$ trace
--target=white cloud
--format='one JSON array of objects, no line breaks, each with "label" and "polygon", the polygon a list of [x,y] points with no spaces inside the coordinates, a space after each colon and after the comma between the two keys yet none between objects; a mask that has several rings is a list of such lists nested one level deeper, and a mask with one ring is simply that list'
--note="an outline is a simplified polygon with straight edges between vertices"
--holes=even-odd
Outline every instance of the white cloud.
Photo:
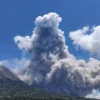
[{"label": "white cloud", "polygon": [[31,38],[29,36],[23,37],[19,36],[15,36],[14,39],[15,43],[18,45],[19,49],[25,49],[26,50],[30,48],[31,46]]},{"label": "white cloud", "polygon": [[84,97],[89,98],[95,98],[94,94],[96,93],[96,90],[93,90],[91,94],[89,94],[86,96]]},{"label": "white cloud", "polygon": [[93,90],[91,94],[87,95],[86,98],[93,98],[100,99],[100,91],[98,90]]},{"label": "white cloud", "polygon": [[93,97],[94,98],[100,99],[100,92],[98,95]]},{"label": "white cloud", "polygon": [[4,65],[4,66],[8,64],[8,60],[2,60],[1,62],[0,60],[0,65]]},{"label": "white cloud", "polygon": [[83,29],[79,29],[75,31],[70,32],[69,37],[73,40],[73,44],[76,45],[77,48],[81,47],[79,48],[89,51],[91,53],[95,53],[99,55],[100,55],[100,26],[96,26],[91,29],[88,28],[90,27],[84,27]]}]

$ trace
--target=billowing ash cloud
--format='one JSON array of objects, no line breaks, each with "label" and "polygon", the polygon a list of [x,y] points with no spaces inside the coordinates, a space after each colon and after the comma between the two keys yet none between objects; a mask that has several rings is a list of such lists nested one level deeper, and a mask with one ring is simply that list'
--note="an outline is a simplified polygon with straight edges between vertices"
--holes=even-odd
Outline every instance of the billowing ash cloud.
[{"label": "billowing ash cloud", "polygon": [[75,31],[70,32],[70,35],[69,35],[72,40],[73,40],[73,44],[77,46],[78,47],[82,47],[80,48],[88,51],[91,53],[97,53],[95,54],[100,55],[100,26],[96,26],[91,29],[88,28],[90,27],[84,27],[83,29],[79,29]]},{"label": "billowing ash cloud", "polygon": [[[69,94],[77,96],[85,96],[91,93],[93,89],[99,89],[100,87],[100,61],[96,60],[97,59],[90,58],[89,62],[85,62],[84,60],[77,60],[73,55],[69,53],[68,48],[65,44],[65,40],[64,33],[60,28],[59,30],[59,24],[62,20],[62,19],[58,14],[54,13],[50,13],[43,16],[40,16],[36,18],[35,23],[36,27],[34,29],[32,36],[20,37],[22,36],[17,36],[14,38],[15,42],[18,46],[20,49],[24,49],[30,53],[31,54],[31,58],[30,63],[26,70],[25,71],[23,76],[27,77],[27,79],[25,81],[30,84],[33,84],[39,87],[44,88],[48,90],[53,92]],[[84,32],[86,32],[87,28],[86,29],[85,27]]]}]

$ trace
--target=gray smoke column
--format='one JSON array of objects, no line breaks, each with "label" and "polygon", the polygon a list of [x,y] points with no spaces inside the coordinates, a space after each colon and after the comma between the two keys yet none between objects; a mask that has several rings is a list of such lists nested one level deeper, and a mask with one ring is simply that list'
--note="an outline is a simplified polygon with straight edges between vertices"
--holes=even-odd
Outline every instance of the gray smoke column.
[{"label": "gray smoke column", "polygon": [[[58,14],[54,13],[48,13],[50,14],[45,14],[47,15],[37,17],[35,21],[35,25],[36,25],[33,31],[32,37],[28,36],[25,37],[17,36],[14,38],[15,42],[21,50],[22,49],[23,49],[27,51],[31,54],[31,58],[29,66],[25,70],[23,77],[24,77],[24,81],[28,82],[27,83],[35,85],[39,87],[44,88],[48,90],[53,92],[62,93],[78,96],[85,96],[91,93],[93,89],[99,89],[100,87],[100,61],[96,60],[97,59],[90,58],[89,62],[86,63],[84,60],[77,60],[73,55],[69,53],[68,48],[65,43],[65,41],[64,32],[60,29],[59,28],[59,24],[62,20],[62,19]],[[26,76],[26,80],[25,78]]]}]

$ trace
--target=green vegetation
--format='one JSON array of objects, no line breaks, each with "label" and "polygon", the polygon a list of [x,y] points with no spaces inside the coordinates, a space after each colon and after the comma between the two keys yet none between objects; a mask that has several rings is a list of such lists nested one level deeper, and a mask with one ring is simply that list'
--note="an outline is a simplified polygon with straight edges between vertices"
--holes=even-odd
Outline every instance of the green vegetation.
[{"label": "green vegetation", "polygon": [[26,84],[21,81],[17,81],[5,80],[7,81],[0,80],[0,97],[3,96],[1,97],[10,96],[28,96],[26,97],[33,96],[47,96],[51,94],[46,91],[42,90],[41,90],[35,87],[31,86],[30,86]]},{"label": "green vegetation", "polygon": [[8,79],[4,80],[0,80],[0,100],[97,100],[95,99],[89,99],[77,97],[68,96],[60,94],[53,94],[46,92],[48,91],[41,90],[35,87],[31,86],[30,86],[26,84],[21,81],[12,81]]},{"label": "green vegetation", "polygon": [[51,97],[1,97],[0,100],[97,100],[95,99],[90,99],[82,98],[70,97],[72,96],[64,97],[59,97],[53,96]]}]

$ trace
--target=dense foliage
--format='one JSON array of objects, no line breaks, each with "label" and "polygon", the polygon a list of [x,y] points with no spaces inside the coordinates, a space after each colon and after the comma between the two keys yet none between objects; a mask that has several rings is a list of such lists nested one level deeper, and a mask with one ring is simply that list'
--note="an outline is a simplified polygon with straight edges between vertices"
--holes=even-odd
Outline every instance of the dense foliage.
[{"label": "dense foliage", "polygon": [[4,80],[0,80],[0,100],[97,100],[95,99],[90,99],[82,98],[78,97],[78,98],[76,97],[68,96],[60,94],[53,94],[46,92],[48,91],[41,90],[35,87],[31,86],[28,85],[20,81],[12,81],[8,79]]},{"label": "dense foliage", "polygon": [[70,97],[72,96],[65,97],[61,97],[57,96],[59,97],[55,96],[51,96],[53,97],[1,97],[0,100],[97,100],[95,99],[90,99],[82,98]]},{"label": "dense foliage", "polygon": [[26,84],[21,81],[12,81],[8,79],[4,80],[0,80],[0,97],[3,96],[3,97],[8,96],[46,96],[50,95],[47,91],[41,90],[35,87],[31,86],[30,86]]}]

